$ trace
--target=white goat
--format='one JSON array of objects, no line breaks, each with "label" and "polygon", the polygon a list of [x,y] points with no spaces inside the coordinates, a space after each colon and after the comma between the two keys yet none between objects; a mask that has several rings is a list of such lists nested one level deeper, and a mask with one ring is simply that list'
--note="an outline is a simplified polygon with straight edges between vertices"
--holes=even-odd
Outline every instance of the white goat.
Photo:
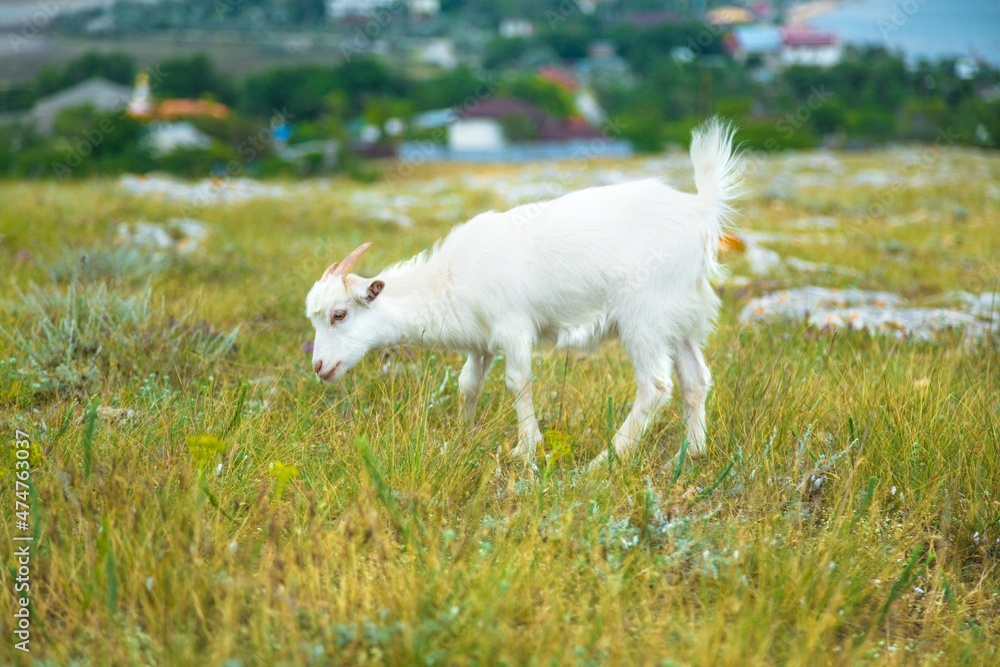
[{"label": "white goat", "polygon": [[542,438],[532,405],[532,349],[541,338],[555,340],[558,347],[594,349],[607,339],[618,337],[633,361],[637,390],[632,410],[612,440],[617,455],[626,455],[670,397],[675,364],[682,392],[690,455],[699,455],[705,449],[705,403],[712,379],[701,350],[721,303],[708,281],[717,271],[718,238],[732,210],[728,203],[737,193],[737,163],[732,146],[732,130],[715,119],[694,131],[690,152],[698,194],[681,193],[655,178],[583,190],[543,203],[523,205],[502,213],[486,212],[457,227],[433,248],[367,279],[349,272],[370,244],[366,243],[328,268],[306,297],[306,313],[316,329],[313,357],[314,372],[325,381],[337,381],[372,349],[400,343],[459,350],[469,354],[458,380],[466,418],[473,422],[478,398],[496,352],[505,355],[507,388],[513,393],[518,422],[518,443],[512,454],[530,460]]}]

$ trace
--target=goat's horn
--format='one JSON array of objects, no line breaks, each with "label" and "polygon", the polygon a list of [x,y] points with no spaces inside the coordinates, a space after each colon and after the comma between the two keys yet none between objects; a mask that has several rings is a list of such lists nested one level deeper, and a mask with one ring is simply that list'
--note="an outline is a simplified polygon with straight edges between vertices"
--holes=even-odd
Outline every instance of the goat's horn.
[{"label": "goat's horn", "polygon": [[325,279],[335,273],[340,262],[334,262],[327,268],[323,275],[321,279]]},{"label": "goat's horn", "polygon": [[361,256],[373,244],[369,242],[361,245],[346,256],[341,262],[332,264],[324,274],[324,278],[330,276],[336,275],[343,276],[347,276]]}]

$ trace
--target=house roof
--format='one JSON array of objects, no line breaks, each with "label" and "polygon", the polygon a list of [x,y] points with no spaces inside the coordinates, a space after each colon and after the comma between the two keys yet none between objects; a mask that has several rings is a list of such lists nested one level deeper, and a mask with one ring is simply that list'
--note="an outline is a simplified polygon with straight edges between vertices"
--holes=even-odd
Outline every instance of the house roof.
[{"label": "house roof", "polygon": [[839,43],[839,38],[836,33],[820,31],[809,28],[786,28],[782,30],[783,44],[788,47],[809,47],[834,46]]},{"label": "house roof", "polygon": [[754,19],[753,13],[746,8],[733,6],[724,6],[709,11],[706,15],[708,23],[715,25],[729,25],[751,23]]},{"label": "house roof", "polygon": [[413,117],[413,125],[418,128],[425,129],[444,127],[453,122],[456,117],[456,111],[452,108],[442,108],[422,112]]},{"label": "house roof", "polygon": [[540,126],[547,117],[546,113],[537,107],[527,102],[511,98],[489,98],[469,107],[458,110],[455,115],[461,119],[480,118],[498,119],[511,116],[525,116]]},{"label": "house roof", "polygon": [[79,83],[66,89],[40,99],[28,113],[42,131],[49,131],[57,114],[66,109],[88,105],[100,110],[125,109],[131,95],[131,88],[101,78],[95,77]]},{"label": "house roof", "polygon": [[598,138],[602,136],[601,130],[592,126],[583,118],[575,117],[564,120],[553,118],[541,109],[525,101],[509,98],[493,98],[482,101],[474,107],[458,111],[456,115],[461,119],[500,119],[511,116],[524,116],[531,120],[537,128],[537,140],[552,141]]},{"label": "house roof", "polygon": [[652,27],[667,24],[676,24],[681,22],[685,19],[681,14],[668,10],[638,10],[627,13],[622,22],[638,27]]},{"label": "house roof", "polygon": [[549,117],[539,128],[538,139],[545,141],[554,141],[574,139],[587,139],[598,138],[602,136],[602,131],[598,128],[592,127],[583,117],[574,117],[561,121]]},{"label": "house roof", "polygon": [[221,103],[199,99],[167,99],[159,102],[155,108],[154,115],[158,118],[167,120],[203,116],[213,117],[224,121],[230,114],[230,109]]}]

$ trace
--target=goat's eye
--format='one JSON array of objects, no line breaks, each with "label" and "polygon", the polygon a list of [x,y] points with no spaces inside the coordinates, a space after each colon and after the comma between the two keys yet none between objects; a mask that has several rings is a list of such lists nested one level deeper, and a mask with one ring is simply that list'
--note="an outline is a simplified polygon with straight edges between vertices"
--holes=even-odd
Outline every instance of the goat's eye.
[{"label": "goat's eye", "polygon": [[347,312],[348,311],[340,309],[341,310],[335,310],[332,317],[332,321],[340,321],[346,318]]}]

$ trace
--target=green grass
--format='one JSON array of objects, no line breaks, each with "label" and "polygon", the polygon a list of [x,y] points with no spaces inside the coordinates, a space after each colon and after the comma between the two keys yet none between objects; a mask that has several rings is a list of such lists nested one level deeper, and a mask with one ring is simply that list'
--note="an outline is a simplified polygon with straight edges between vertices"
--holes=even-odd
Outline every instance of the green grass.
[{"label": "green grass", "polygon": [[[716,382],[709,405],[709,453],[696,461],[676,454],[683,447],[679,397],[666,409],[633,460],[587,477],[578,469],[604,448],[629,409],[634,388],[625,354],[614,345],[589,358],[544,349],[537,355],[536,407],[548,437],[535,474],[510,462],[516,422],[498,362],[486,386],[480,426],[469,431],[457,415],[458,356],[439,349],[374,352],[337,386],[319,384],[301,347],[313,334],[302,312],[304,295],[328,263],[365,240],[376,242],[359,268],[364,274],[425,247],[458,221],[500,201],[457,185],[447,193],[460,199],[456,216],[436,215],[427,179],[459,179],[467,169],[424,168],[403,185],[423,200],[412,231],[369,223],[349,202],[352,188],[381,188],[336,181],[313,195],[190,211],[180,204],[124,196],[112,182],[0,184],[0,258],[8,268],[0,309],[0,413],[6,443],[0,477],[13,507],[15,428],[31,436],[32,529],[38,538],[31,566],[32,654],[14,655],[11,613],[0,616],[4,663],[28,658],[42,664],[513,664],[729,665],[997,664],[1000,627],[1000,432],[1000,376],[996,344],[961,345],[957,335],[937,344],[808,331],[801,323],[741,329],[735,315],[748,297],[772,288],[813,282],[894,290],[916,301],[953,289],[994,290],[1000,245],[1000,159],[959,151],[947,154],[950,169],[984,172],[959,186],[903,189],[886,218],[863,222],[859,206],[878,191],[843,180],[786,198],[747,197],[741,227],[832,239],[772,244],[779,252],[856,269],[859,275],[791,275],[723,288],[725,309],[707,352]],[[214,230],[203,252],[150,260],[148,276],[130,254],[112,250],[118,221],[200,217]],[[39,335],[45,320],[66,326],[70,291],[116,328],[109,345],[70,345],[65,337]],[[846,174],[895,166],[891,153],[844,158]],[[817,213],[835,218],[836,228],[803,233],[796,223]],[[45,353],[72,348],[67,368],[85,369],[84,378],[61,372]],[[79,249],[103,255],[85,271],[72,271]],[[0,538],[19,536],[11,510],[0,514]],[[14,561],[7,549],[0,587],[11,592]],[[238,328],[235,348],[223,347],[226,334]]]}]

